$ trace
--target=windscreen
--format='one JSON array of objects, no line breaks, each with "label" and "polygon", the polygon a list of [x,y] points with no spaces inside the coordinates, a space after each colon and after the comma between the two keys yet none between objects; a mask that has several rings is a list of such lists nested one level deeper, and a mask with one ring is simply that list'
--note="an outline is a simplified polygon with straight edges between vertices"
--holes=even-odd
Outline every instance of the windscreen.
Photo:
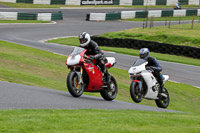
[{"label": "windscreen", "polygon": [[75,56],[79,54],[86,49],[79,47],[75,47],[71,54],[73,56]]},{"label": "windscreen", "polygon": [[142,59],[137,59],[133,64],[132,66],[138,66],[146,62],[146,60]]}]

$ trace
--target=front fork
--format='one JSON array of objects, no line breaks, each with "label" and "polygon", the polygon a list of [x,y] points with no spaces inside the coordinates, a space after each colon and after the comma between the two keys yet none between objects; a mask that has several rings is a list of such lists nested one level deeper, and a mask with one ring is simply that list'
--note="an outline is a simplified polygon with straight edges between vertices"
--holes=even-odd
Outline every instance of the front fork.
[{"label": "front fork", "polygon": [[80,72],[79,72],[75,70],[76,73],[78,77],[78,84],[79,84],[83,83],[82,79],[83,69],[84,68],[80,67]]},{"label": "front fork", "polygon": [[142,94],[142,90],[143,86],[142,88],[143,81],[141,78],[141,80],[134,79],[133,82],[137,82],[139,85],[138,84],[139,89],[139,93],[140,91]]}]

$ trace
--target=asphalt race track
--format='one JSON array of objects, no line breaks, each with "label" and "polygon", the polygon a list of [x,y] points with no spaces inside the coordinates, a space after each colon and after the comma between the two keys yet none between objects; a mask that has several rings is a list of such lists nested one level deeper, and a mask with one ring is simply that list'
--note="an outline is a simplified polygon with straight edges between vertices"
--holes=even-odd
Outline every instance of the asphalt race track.
[{"label": "asphalt race track", "polygon": [[[52,44],[48,44],[38,41],[45,40],[51,38],[63,36],[77,36],[80,32],[86,31],[93,35],[103,34],[102,33],[122,30],[137,27],[142,27],[142,22],[105,21],[107,22],[91,22],[85,21],[86,14],[92,12],[107,12],[125,10],[131,10],[129,9],[124,9],[120,8],[116,9],[16,9],[2,8],[0,11],[10,11],[33,12],[46,12],[59,11],[61,10],[64,14],[64,21],[59,21],[55,24],[0,24],[0,39],[8,41],[49,51],[60,54],[68,55],[74,47],[59,45]],[[94,97],[88,96],[83,96],[79,98],[74,98],[65,92],[58,91],[47,89],[28,86],[21,85],[5,82],[0,82],[0,109],[19,108],[66,108],[70,109],[85,108],[91,108],[114,109],[135,109],[144,110],[159,111],[163,111],[162,109],[140,105],[132,103],[123,102],[114,100],[113,102],[109,102],[105,101],[101,98]],[[183,83],[189,84],[195,86],[199,86],[200,76],[200,67],[160,61],[160,63],[163,68],[163,74],[167,74],[170,76],[170,80]],[[116,67],[123,69],[128,70],[137,57],[130,56],[107,52],[105,52],[105,56],[114,56],[117,61]],[[157,22],[153,25],[164,25],[164,22]],[[168,111],[170,110],[163,110]]]},{"label": "asphalt race track", "polygon": [[[176,111],[154,107],[146,106],[138,104],[131,103],[114,100],[115,101],[106,101],[101,98],[96,97],[92,96],[88,96],[84,95],[78,98],[74,98],[68,93],[60,91],[47,89],[45,88],[41,88],[23,85],[16,84],[14,83],[4,82],[0,81],[0,91],[3,91],[3,93],[0,93],[0,109],[14,109],[19,108],[24,109],[22,108],[28,109],[26,108],[37,109],[47,109],[45,108],[52,109],[78,109],[87,108],[108,109],[132,109],[136,110],[153,111],[175,112],[179,112],[180,111]],[[17,95],[18,97],[15,96]]]}]

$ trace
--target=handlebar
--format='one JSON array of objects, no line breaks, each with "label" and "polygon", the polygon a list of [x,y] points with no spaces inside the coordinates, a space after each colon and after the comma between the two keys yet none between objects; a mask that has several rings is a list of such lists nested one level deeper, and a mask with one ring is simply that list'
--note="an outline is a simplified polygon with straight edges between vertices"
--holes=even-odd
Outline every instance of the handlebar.
[{"label": "handlebar", "polygon": [[93,64],[93,62],[87,58],[90,58],[85,54],[84,53],[83,58],[85,58],[85,62],[88,63]]},{"label": "handlebar", "polygon": [[83,56],[84,58],[88,58],[88,56],[84,54]]},{"label": "handlebar", "polygon": [[146,69],[147,70],[153,73],[154,71],[153,67],[147,66]]}]

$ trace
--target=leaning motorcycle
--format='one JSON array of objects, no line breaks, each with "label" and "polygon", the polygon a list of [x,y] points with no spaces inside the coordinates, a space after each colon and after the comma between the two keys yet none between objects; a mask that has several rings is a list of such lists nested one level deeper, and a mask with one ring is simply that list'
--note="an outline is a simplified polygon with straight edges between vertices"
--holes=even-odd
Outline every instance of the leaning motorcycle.
[{"label": "leaning motorcycle", "polygon": [[[95,66],[96,60],[89,60],[89,54],[88,57],[85,53],[87,50],[80,47],[75,47],[71,54],[68,56],[66,64],[71,71],[69,73],[67,79],[67,87],[69,91],[70,94],[75,97],[80,97],[83,93],[84,92],[100,92],[101,96],[106,100],[110,101],[116,98],[116,97],[118,90],[117,83],[114,77],[112,75],[111,78],[111,82],[108,84],[104,84],[103,81],[103,76],[100,68],[97,64]],[[104,65],[108,68],[109,68],[113,67],[116,63],[115,58],[113,57],[106,57],[108,62]]]},{"label": "leaning motorcycle", "polygon": [[[128,72],[130,75],[131,82],[130,89],[130,93],[131,97],[134,102],[139,103],[143,100],[143,98],[150,100],[155,100],[157,106],[161,108],[167,108],[169,104],[169,94],[166,88],[164,86],[164,92],[159,94],[159,90],[160,86],[157,80],[153,74],[153,69],[150,67],[146,67],[147,61],[142,59],[137,59],[136,61],[131,67]],[[163,75],[163,83],[165,83],[169,78],[169,76],[167,75]]]}]

